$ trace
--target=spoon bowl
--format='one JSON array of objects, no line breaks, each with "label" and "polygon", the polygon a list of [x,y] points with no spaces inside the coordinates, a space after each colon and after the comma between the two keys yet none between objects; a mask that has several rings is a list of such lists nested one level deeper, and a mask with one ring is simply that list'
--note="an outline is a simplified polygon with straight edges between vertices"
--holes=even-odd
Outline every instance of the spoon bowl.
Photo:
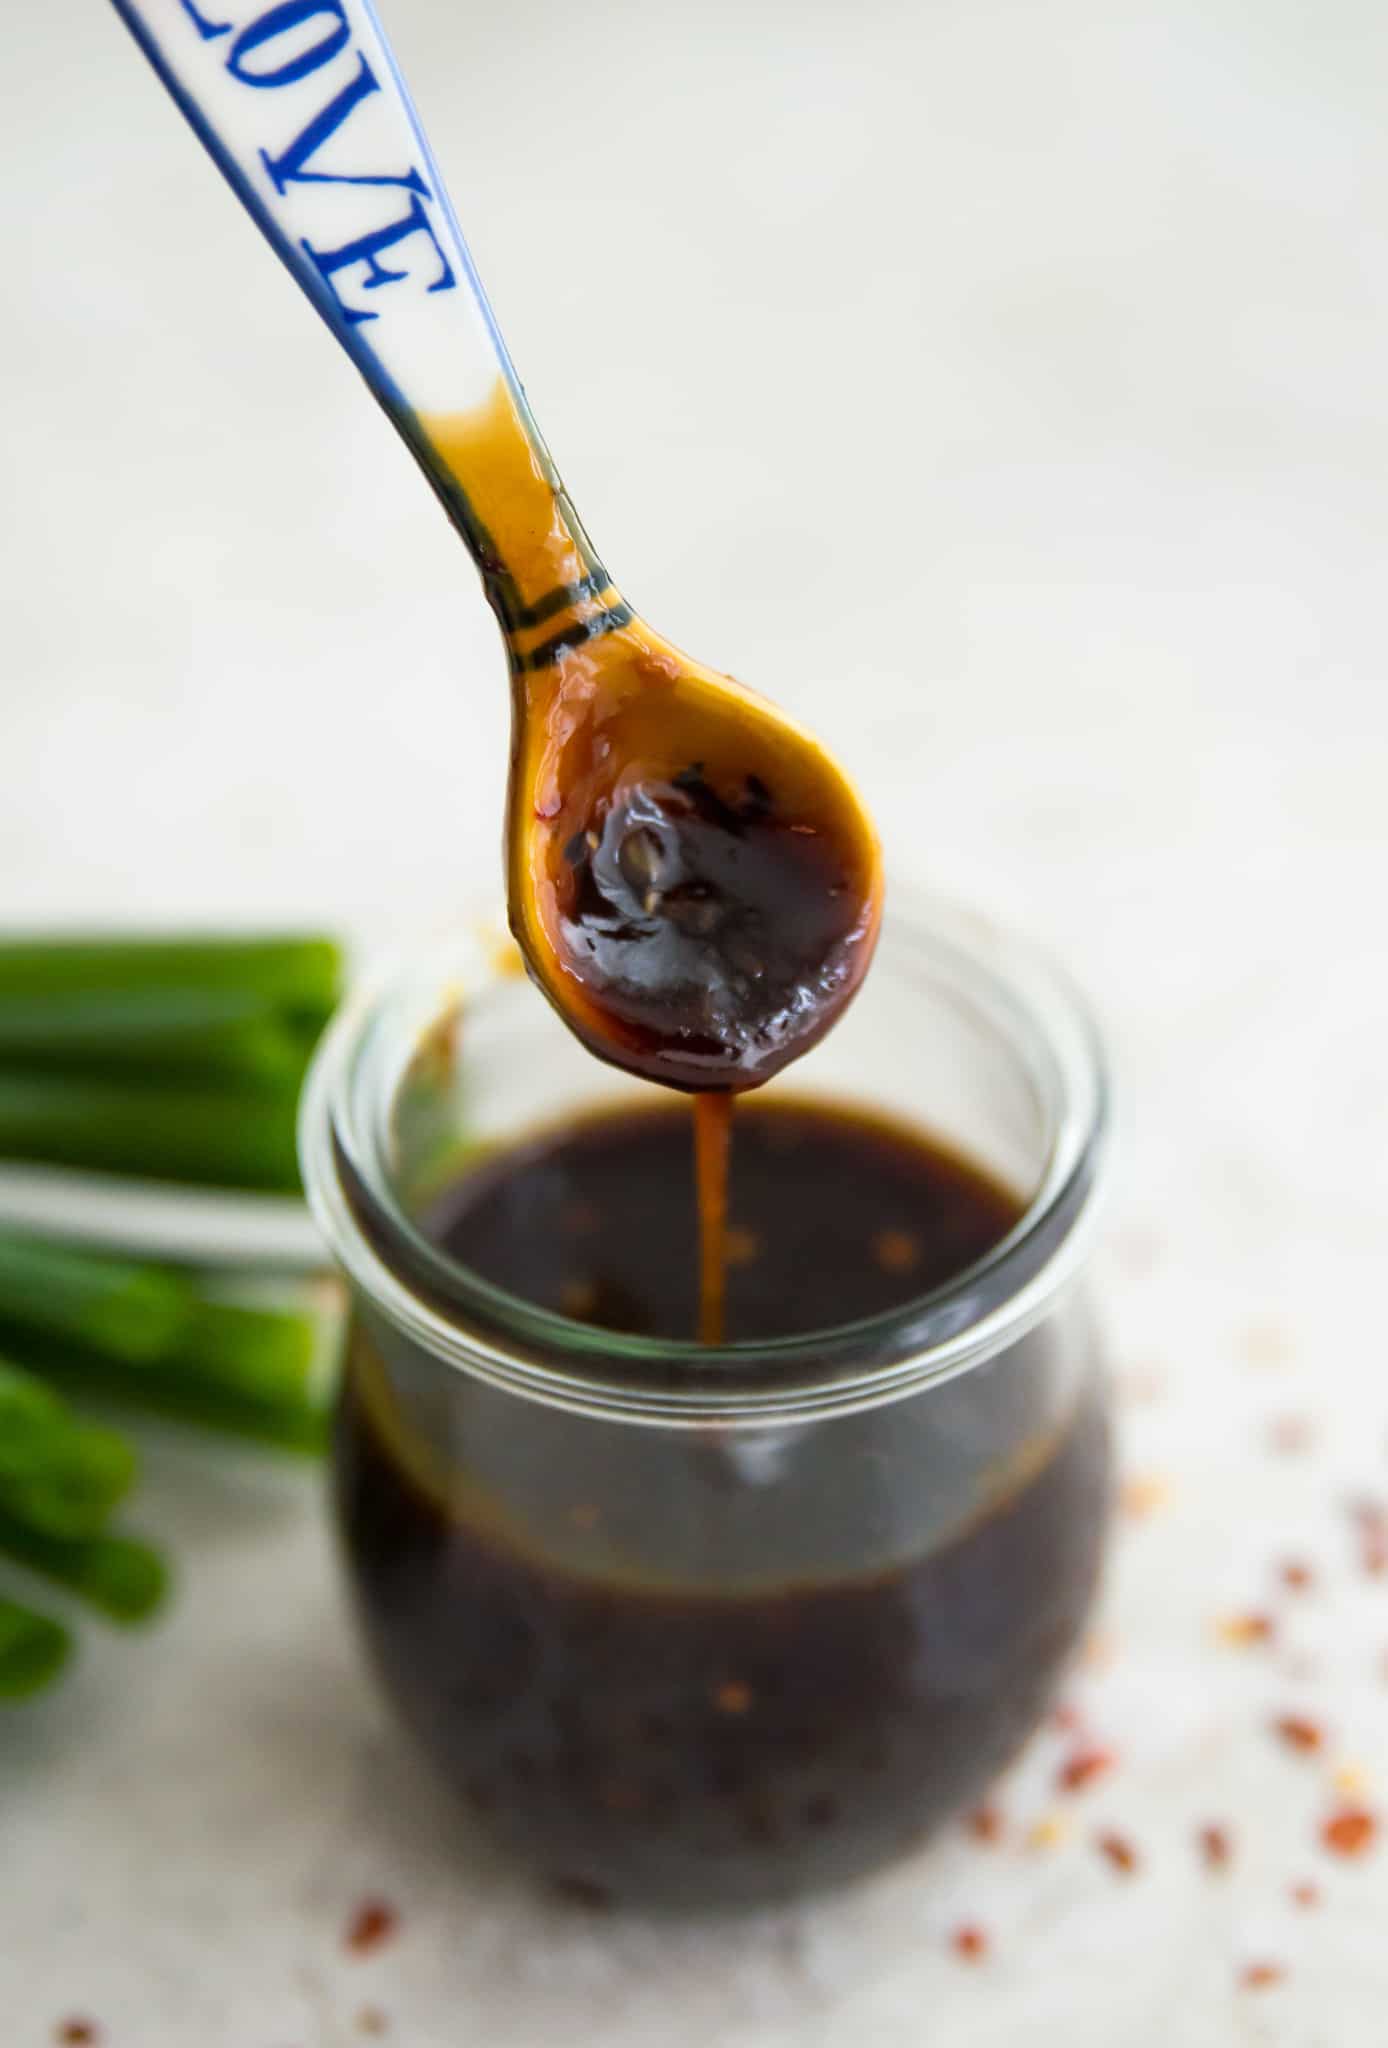
[{"label": "spoon bowl", "polygon": [[875,835],[853,788],[826,752],[766,700],[682,655],[638,619],[565,656],[518,710],[507,832],[512,927],[533,977],[585,1045],[598,1056],[676,1088],[741,1090],[764,1081],[821,1037],[857,988],[872,956],[882,904],[881,862]]}]

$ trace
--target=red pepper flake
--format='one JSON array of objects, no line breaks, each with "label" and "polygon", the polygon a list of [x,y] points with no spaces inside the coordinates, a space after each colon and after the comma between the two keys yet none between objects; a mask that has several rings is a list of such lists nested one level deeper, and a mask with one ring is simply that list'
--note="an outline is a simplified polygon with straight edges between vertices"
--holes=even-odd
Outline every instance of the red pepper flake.
[{"label": "red pepper flake", "polygon": [[1377,1816],[1362,1806],[1346,1805],[1335,1810],[1322,1824],[1321,1839],[1326,1848],[1340,1856],[1351,1858],[1364,1854],[1373,1844],[1378,1828]]},{"label": "red pepper flake", "polygon": [[1288,1559],[1281,1564],[1278,1575],[1281,1583],[1288,1590],[1302,1592],[1309,1590],[1314,1585],[1315,1575],[1311,1566],[1299,1559]]},{"label": "red pepper flake", "polygon": [[358,1907],[349,1924],[344,1937],[344,1946],[351,1952],[357,1954],[371,1953],[387,1943],[397,1931],[400,1917],[393,1907],[381,1899],[372,1898],[363,1901]]},{"label": "red pepper flake", "polygon": [[1140,1857],[1136,1848],[1128,1838],[1114,1831],[1102,1831],[1095,1835],[1095,1846],[1116,1870],[1126,1876],[1134,1874],[1140,1866]]},{"label": "red pepper flake", "polygon": [[100,2026],[95,2021],[83,2016],[73,2016],[61,2021],[55,2030],[55,2040],[65,2048],[95,2048],[102,2038]]},{"label": "red pepper flake", "polygon": [[1324,1743],[1324,1731],[1319,1723],[1308,1717],[1296,1715],[1285,1715],[1274,1719],[1272,1726],[1274,1732],[1286,1745],[1303,1753],[1313,1753],[1320,1750]]},{"label": "red pepper flake", "polygon": [[1198,1839],[1201,1854],[1206,1867],[1213,1870],[1227,1868],[1232,1858],[1232,1840],[1228,1830],[1223,1824],[1211,1823],[1200,1827]]},{"label": "red pepper flake", "polygon": [[1249,1647],[1268,1644],[1274,1638],[1275,1626],[1272,1616],[1260,1611],[1248,1611],[1221,1618],[1216,1624],[1216,1631],[1221,1641],[1234,1647]]},{"label": "red pepper flake", "polygon": [[1068,1792],[1077,1792],[1111,1770],[1116,1760],[1112,1751],[1099,1745],[1078,1748],[1062,1765],[1057,1775],[1057,1789]]},{"label": "red pepper flake", "polygon": [[1082,1725],[1083,1718],[1080,1708],[1072,1702],[1059,1703],[1052,1711],[1051,1718],[1052,1725],[1061,1732],[1077,1732]]},{"label": "red pepper flake", "polygon": [[966,1823],[969,1832],[976,1840],[986,1843],[996,1843],[1001,1837],[1004,1825],[1002,1813],[995,1805],[985,1803],[976,1808],[967,1816]]},{"label": "red pepper flake", "polygon": [[986,1956],[989,1944],[986,1932],[977,1924],[967,1923],[954,1930],[951,1939],[951,1945],[956,1955],[962,1959],[972,1962],[980,1961]]},{"label": "red pepper flake", "polygon": [[1361,1568],[1370,1576],[1382,1576],[1388,1573],[1388,1506],[1376,1499],[1362,1498],[1348,1503],[1348,1512],[1357,1532]]},{"label": "red pepper flake", "polygon": [[1119,1497],[1120,1510],[1129,1520],[1145,1520],[1169,1503],[1172,1492],[1171,1483],[1159,1474],[1132,1474],[1121,1485]]},{"label": "red pepper flake", "polygon": [[728,1679],[718,1685],[713,1694],[713,1701],[717,1711],[723,1714],[736,1717],[744,1716],[751,1709],[753,1698],[751,1687],[744,1680]]},{"label": "red pepper flake", "polygon": [[1240,1972],[1239,1981],[1241,1988],[1249,1990],[1259,1990],[1273,1987],[1284,1980],[1286,1973],[1284,1965],[1269,1961],[1257,1961],[1245,1965]]},{"label": "red pepper flake", "polygon": [[1058,1812],[1041,1815],[1029,1828],[1026,1839],[1029,1847],[1039,1851],[1049,1851],[1061,1845],[1068,1836],[1072,1825],[1067,1816]]},{"label": "red pepper flake", "polygon": [[1295,1905],[1304,1910],[1310,1910],[1319,1906],[1322,1896],[1319,1886],[1309,1880],[1301,1880],[1289,1886],[1289,1895]]},{"label": "red pepper flake", "polygon": [[1267,1440],[1269,1448],[1276,1454],[1290,1456],[1303,1454],[1311,1448],[1315,1439],[1315,1424],[1310,1417],[1300,1414],[1288,1414],[1272,1418],[1267,1427]]}]

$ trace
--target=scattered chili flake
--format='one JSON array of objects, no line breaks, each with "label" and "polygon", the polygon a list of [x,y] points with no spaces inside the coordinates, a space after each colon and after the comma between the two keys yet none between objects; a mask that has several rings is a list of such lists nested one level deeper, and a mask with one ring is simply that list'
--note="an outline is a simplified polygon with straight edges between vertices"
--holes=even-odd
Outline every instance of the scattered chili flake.
[{"label": "scattered chili flake", "polygon": [[1135,1873],[1140,1865],[1140,1857],[1136,1848],[1128,1838],[1115,1831],[1100,1831],[1094,1838],[1096,1847],[1117,1871],[1126,1876]]},{"label": "scattered chili flake", "polygon": [[1278,1575],[1282,1585],[1289,1590],[1300,1592],[1309,1590],[1314,1585],[1315,1575],[1311,1566],[1299,1559],[1287,1559],[1281,1564]]},{"label": "scattered chili flake", "polygon": [[1318,1907],[1321,1902],[1321,1892],[1319,1886],[1309,1880],[1302,1880],[1292,1884],[1289,1888],[1289,1896],[1298,1907],[1308,1910]]},{"label": "scattered chili flake", "polygon": [[1130,1476],[1121,1486],[1119,1498],[1120,1510],[1128,1519],[1138,1520],[1145,1519],[1167,1504],[1173,1495],[1170,1481],[1156,1474]]},{"label": "scattered chili flake", "polygon": [[61,2021],[55,2030],[55,2040],[65,2048],[94,2048],[101,2039],[101,2029],[95,2021],[83,2016],[74,2016]]},{"label": "scattered chili flake", "polygon": [[1071,1832],[1072,1823],[1066,1815],[1057,1812],[1041,1816],[1029,1828],[1026,1839],[1028,1847],[1038,1850],[1048,1850],[1059,1846]]},{"label": "scattered chili flake", "polygon": [[1376,1816],[1365,1807],[1344,1804],[1327,1817],[1321,1827],[1321,1840],[1328,1850],[1345,1857],[1356,1857],[1366,1852],[1375,1840],[1378,1824]]},{"label": "scattered chili flake", "polygon": [[1271,1616],[1262,1611],[1248,1611],[1223,1617],[1215,1623],[1216,1633],[1221,1641],[1233,1647],[1248,1647],[1271,1642],[1275,1633],[1275,1625]]},{"label": "scattered chili flake", "polygon": [[885,1229],[874,1237],[872,1245],[873,1257],[883,1270],[890,1273],[903,1273],[912,1269],[919,1261],[921,1248],[919,1241],[912,1233],[901,1229]]},{"label": "scattered chili flake", "polygon": [[1059,1704],[1052,1710],[1051,1721],[1055,1728],[1063,1732],[1075,1732],[1081,1727],[1083,1718],[1080,1708],[1072,1702],[1064,1702]]},{"label": "scattered chili flake", "polygon": [[1286,1973],[1284,1965],[1269,1961],[1259,1961],[1243,1965],[1239,1978],[1241,1989],[1256,1990],[1270,1988],[1284,1980]]},{"label": "scattered chili flake", "polygon": [[398,1930],[399,1916],[393,1906],[377,1897],[362,1901],[349,1923],[344,1939],[344,1946],[355,1954],[366,1954],[374,1951],[388,1942]]},{"label": "scattered chili flake", "polygon": [[1302,1454],[1310,1449],[1315,1439],[1315,1426],[1312,1418],[1299,1414],[1288,1414],[1273,1418],[1267,1426],[1268,1447],[1277,1454],[1293,1456]]},{"label": "scattered chili flake", "polygon": [[955,1953],[962,1959],[970,1961],[982,1960],[988,1949],[988,1938],[985,1931],[977,1924],[967,1923],[955,1929],[951,1938],[951,1944]]},{"label": "scattered chili flake", "polygon": [[1366,1573],[1373,1576],[1381,1576],[1388,1572],[1388,1510],[1379,1502],[1360,1502],[1351,1510],[1358,1532],[1360,1563]]},{"label": "scattered chili flake", "polygon": [[738,1679],[728,1679],[719,1684],[713,1695],[714,1705],[720,1713],[732,1716],[743,1716],[750,1710],[753,1698],[752,1690],[746,1682]]},{"label": "scattered chili flake", "polygon": [[1211,1823],[1201,1827],[1198,1834],[1198,1840],[1202,1857],[1207,1869],[1222,1869],[1228,1866],[1232,1858],[1232,1840],[1228,1830],[1223,1824]]},{"label": "scattered chili flake", "polygon": [[971,1835],[980,1842],[993,1843],[1001,1838],[1004,1826],[1002,1812],[994,1805],[985,1803],[974,1809],[967,1817],[966,1825]]},{"label": "scattered chili flake", "polygon": [[1365,1793],[1368,1783],[1368,1776],[1362,1767],[1352,1762],[1345,1761],[1336,1766],[1332,1774],[1332,1783],[1336,1792],[1346,1799],[1357,1798]]},{"label": "scattered chili flake", "polygon": [[1283,1715],[1274,1719],[1271,1725],[1275,1734],[1289,1747],[1304,1753],[1312,1753],[1320,1750],[1324,1743],[1324,1731],[1320,1724],[1309,1717],[1297,1715]]},{"label": "scattered chili flake", "polygon": [[1116,1760],[1113,1751],[1100,1746],[1078,1748],[1062,1765],[1057,1774],[1057,1789],[1067,1792],[1079,1791],[1112,1769]]}]

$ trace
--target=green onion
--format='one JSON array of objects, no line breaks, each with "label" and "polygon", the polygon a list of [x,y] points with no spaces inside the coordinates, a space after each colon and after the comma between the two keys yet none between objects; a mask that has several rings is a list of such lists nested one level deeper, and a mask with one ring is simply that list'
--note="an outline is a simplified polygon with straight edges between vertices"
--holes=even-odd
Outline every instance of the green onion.
[{"label": "green onion", "polygon": [[287,1083],[300,1077],[325,1015],[286,1013],[253,994],[216,988],[73,993],[64,991],[36,996],[0,996],[0,1065],[159,1079],[165,1074],[236,1079],[246,1083]]},{"label": "green onion", "polygon": [[72,1645],[67,1631],[55,1620],[6,1598],[0,1598],[0,1701],[17,1701],[38,1691],[51,1681],[66,1661]]},{"label": "green onion", "polygon": [[231,989],[277,1007],[324,1016],[337,1004],[341,991],[343,955],[335,941],[317,936],[227,937],[204,939],[75,935],[58,937],[0,939],[0,1003],[12,997],[86,996],[108,991],[127,996],[139,991]]},{"label": "green onion", "polygon": [[169,1364],[221,1391],[283,1408],[306,1398],[321,1338],[319,1319],[311,1314],[238,1305],[220,1301],[196,1301],[184,1329],[168,1354]]},{"label": "green onion", "polygon": [[[212,1187],[298,1192],[295,1128],[298,1094],[313,1048],[342,992],[343,954],[333,940],[307,935],[171,939],[90,935],[0,938],[0,1157]],[[166,1587],[166,1564],[153,1547],[110,1529],[111,1517],[135,1479],[135,1454],[123,1434],[74,1413],[61,1390],[76,1390],[298,1451],[320,1451],[326,1438],[330,1319],[308,1296],[285,1301],[243,1276],[209,1276],[0,1228],[0,1473],[0,1555],[58,1582],[121,1623],[141,1620],[158,1606]],[[60,1620],[0,1596],[0,1702],[27,1697],[57,1674],[72,1646]]]},{"label": "green onion", "polygon": [[0,1510],[0,1550],[33,1571],[67,1587],[117,1621],[129,1623],[145,1619],[159,1605],[167,1588],[167,1569],[161,1556],[146,1544],[126,1537],[100,1536],[87,1539],[63,1539],[30,1527],[15,1517]]},{"label": "green onion", "polygon": [[327,1447],[330,1425],[326,1400],[294,1399],[277,1400],[243,1394],[200,1380],[194,1372],[157,1368],[132,1369],[94,1359],[72,1360],[52,1370],[74,1394],[84,1394],[220,1433],[237,1436],[300,1455],[317,1456]]},{"label": "green onion", "polygon": [[97,1533],[134,1482],[136,1462],[133,1450],[119,1433],[78,1418],[56,1391],[32,1375],[0,1359],[0,1511],[8,1510],[30,1525],[58,1536],[83,1537]]},{"label": "green onion", "polygon": [[[315,1315],[246,1310],[234,1321],[223,1316],[219,1308],[220,1334],[209,1372],[195,1350],[175,1354],[166,1361],[139,1364],[14,1325],[0,1324],[0,1343],[10,1356],[73,1396],[91,1396],[302,1453],[319,1453],[326,1443],[330,1372],[316,1373],[320,1354],[328,1349],[329,1324]],[[259,1355],[252,1335],[257,1328],[270,1334],[266,1354]]]},{"label": "green onion", "polygon": [[298,1085],[250,1094],[224,1089],[128,1085],[85,1078],[70,1079],[0,1070],[0,1157],[176,1181],[262,1191],[295,1192],[300,1187],[294,1138]]},{"label": "green onion", "polygon": [[87,1343],[132,1361],[165,1357],[194,1312],[195,1295],[187,1280],[167,1269],[8,1230],[0,1230],[0,1317]]}]

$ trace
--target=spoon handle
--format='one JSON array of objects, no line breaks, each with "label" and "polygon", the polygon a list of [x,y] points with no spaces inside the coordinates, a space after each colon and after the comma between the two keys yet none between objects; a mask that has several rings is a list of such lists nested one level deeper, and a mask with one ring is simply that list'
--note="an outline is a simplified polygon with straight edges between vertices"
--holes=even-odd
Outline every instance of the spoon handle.
[{"label": "spoon handle", "polygon": [[605,580],[536,429],[458,225],[434,158],[370,0],[113,0],[116,8],[251,217],[317,309],[419,461],[482,570],[485,586],[505,625],[525,608],[509,545],[490,517],[496,477],[470,460],[468,435],[440,430],[500,407],[510,436],[510,467],[528,472],[541,501],[560,502],[571,563],[559,579]]}]

